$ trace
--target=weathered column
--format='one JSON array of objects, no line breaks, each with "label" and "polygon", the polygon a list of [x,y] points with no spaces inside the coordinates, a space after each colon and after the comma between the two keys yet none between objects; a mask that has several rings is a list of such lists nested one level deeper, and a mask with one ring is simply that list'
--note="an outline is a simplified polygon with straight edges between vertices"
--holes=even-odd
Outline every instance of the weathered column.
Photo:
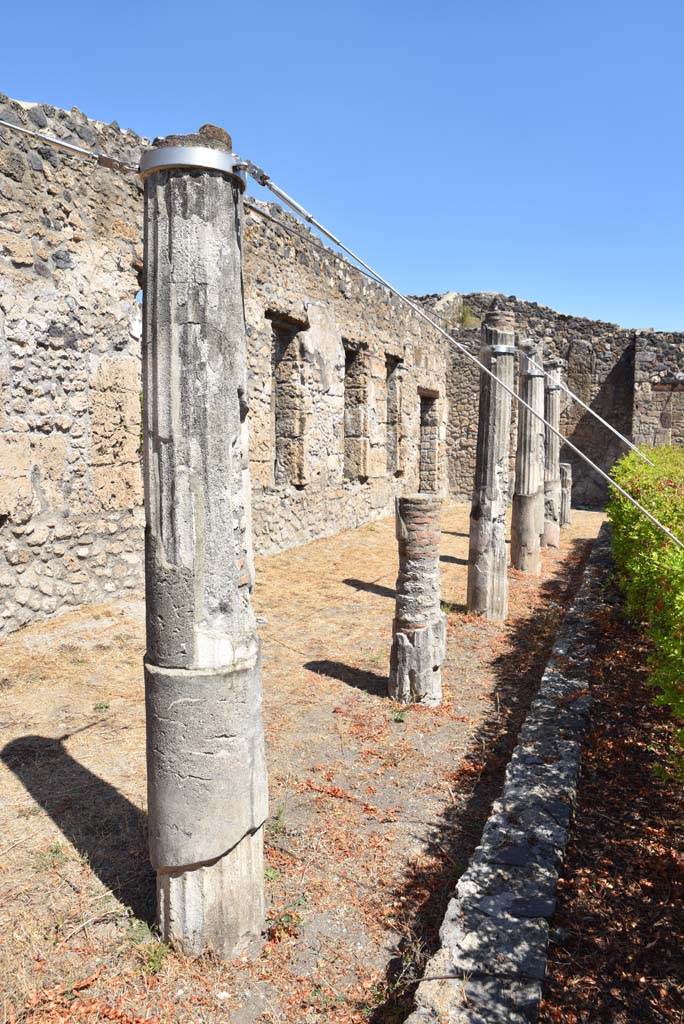
[{"label": "weathered column", "polygon": [[267,815],[267,785],[262,724],[260,650],[251,603],[250,503],[245,418],[246,351],[241,275],[241,179],[233,170],[230,136],[207,125],[196,135],[159,139],[140,161],[145,183],[144,328],[143,345],[144,461],[146,525],[146,686],[149,835],[151,861],[157,872],[158,921],[162,936],[192,955],[212,949],[223,958],[233,957],[261,932],[264,916],[263,877],[263,824]]},{"label": "weathered column", "polygon": [[396,502],[396,532],[399,549],[399,573],[396,586],[396,612],[394,620],[388,691],[391,698],[402,703],[416,703],[433,706],[442,703],[441,670],[446,648],[446,616],[441,612],[439,555],[440,543],[440,500],[435,494],[420,494],[415,496],[398,498]]},{"label": "weathered column", "polygon": [[541,573],[540,506],[543,506],[543,475],[544,429],[543,422],[534,415],[531,409],[543,416],[544,404],[544,372],[535,368],[529,360],[539,364],[538,350],[528,338],[520,347],[519,386],[519,396],[530,408],[519,404],[515,477],[515,486],[512,504],[511,533],[511,563],[513,567],[524,572],[537,574]]},{"label": "weathered column", "polygon": [[[506,619],[508,594],[506,536],[506,516],[509,486],[509,441],[511,421],[511,395],[481,370],[478,432],[474,488],[470,519],[470,537],[467,600],[468,611],[493,620]],[[483,324],[481,360],[499,380],[512,389],[514,373],[514,314],[494,307],[487,313]]]},{"label": "weathered column", "polygon": [[[545,430],[544,497],[544,527],[542,541],[543,546],[560,547],[560,508],[561,492],[560,469],[560,438],[547,426]],[[547,375],[545,390],[545,420],[558,431],[560,424],[560,402],[561,390],[559,385],[561,369],[559,361],[552,361],[546,365]]]},{"label": "weathered column", "polygon": [[570,525],[571,520],[572,473],[572,467],[570,463],[560,463],[560,476],[561,488],[560,511],[560,526]]}]

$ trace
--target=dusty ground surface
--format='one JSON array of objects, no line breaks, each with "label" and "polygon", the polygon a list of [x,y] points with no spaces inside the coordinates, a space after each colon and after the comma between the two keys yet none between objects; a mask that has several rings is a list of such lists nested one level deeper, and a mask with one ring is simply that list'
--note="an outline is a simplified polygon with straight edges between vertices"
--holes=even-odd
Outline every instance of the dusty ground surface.
[{"label": "dusty ground surface", "polygon": [[545,552],[542,580],[512,575],[509,623],[499,626],[465,616],[468,509],[450,504],[443,516],[442,595],[450,612],[444,707],[402,710],[384,697],[397,563],[393,521],[386,520],[259,561],[255,604],[262,617],[266,730],[270,771],[271,817],[267,826],[268,931],[263,949],[254,956],[225,965],[208,956],[189,961],[160,943],[153,932],[154,885],[146,854],[143,689],[144,626],[142,601],[121,601],[75,612],[16,634],[0,645],[0,1002],[3,1020],[50,1024],[106,1020],[129,1024],[139,1021],[289,1024],[317,1021],[388,1024],[405,1019],[411,1004],[412,983],[435,946],[448,895],[475,845],[564,610],[580,580],[581,567],[602,520],[596,513],[575,512],[560,552]]},{"label": "dusty ground surface", "polygon": [[577,809],[560,886],[560,900],[551,931],[545,999],[540,1024],[680,1024],[684,1019],[684,799],[681,780],[664,778],[661,771],[675,728],[665,709],[653,705],[654,693],[646,686],[648,649],[639,630],[625,621],[620,602],[602,617],[603,639],[594,668],[591,690],[596,700],[592,714],[592,727],[585,741]]}]

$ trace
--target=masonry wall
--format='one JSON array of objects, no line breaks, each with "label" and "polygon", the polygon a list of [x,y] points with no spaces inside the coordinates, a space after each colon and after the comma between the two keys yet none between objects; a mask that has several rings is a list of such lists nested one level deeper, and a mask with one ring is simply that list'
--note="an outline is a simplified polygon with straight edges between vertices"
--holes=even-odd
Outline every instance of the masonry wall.
[{"label": "masonry wall", "polygon": [[[0,632],[6,632],[36,617],[48,615],[65,606],[100,600],[139,586],[141,579],[142,495],[139,461],[140,425],[139,349],[141,321],[135,260],[141,256],[142,203],[136,176],[116,174],[11,137],[5,128],[0,143]],[[103,149],[123,159],[136,159],[138,139],[116,128],[91,124],[83,115],[34,106],[27,110],[0,97],[0,118],[71,139],[81,146]]]},{"label": "masonry wall", "polygon": [[663,334],[652,332],[639,332],[636,336],[635,359],[634,418],[634,441],[637,445],[684,444],[684,333]]},{"label": "masonry wall", "polygon": [[[448,351],[434,331],[411,312],[316,241],[275,204],[255,205],[251,200],[245,216],[244,276],[250,371],[250,416],[254,535],[257,550],[266,553],[355,526],[391,512],[395,495],[419,490],[421,389],[435,389],[435,427],[436,491],[447,494],[446,451],[447,402],[445,388]],[[274,460],[278,418],[289,417],[294,443],[283,442],[285,471]],[[274,373],[274,347],[290,334],[288,366]],[[393,436],[393,456],[387,438]]]},{"label": "masonry wall", "polygon": [[[142,585],[143,521],[140,461],[140,338],[139,274],[142,254],[142,191],[137,175],[112,172],[0,129],[0,634],[64,607],[116,596]],[[254,534],[256,552],[271,552],[391,513],[395,494],[418,489],[421,437],[419,387],[435,391],[437,491],[446,495],[447,352],[435,332],[321,244],[294,219],[275,206],[248,202],[244,223],[244,277],[249,356],[249,408]],[[0,95],[0,118],[111,154],[136,166],[145,141],[118,126],[92,122],[78,111],[23,105]],[[356,352],[357,371],[353,381],[345,373],[348,351]]]},{"label": "masonry wall", "polygon": [[[141,586],[144,523],[140,463],[140,275],[142,254],[142,189],[137,175],[110,171],[0,129],[0,634],[66,606],[106,599]],[[256,552],[272,552],[391,513],[395,496],[427,487],[468,500],[472,494],[479,383],[478,370],[428,325],[324,246],[296,220],[274,205],[247,200],[244,212],[244,274],[249,363],[250,452],[254,535]],[[683,336],[630,331],[614,325],[566,315],[508,296],[520,333],[544,341],[545,356],[565,359],[569,386],[618,428],[644,442],[684,442]],[[135,166],[146,141],[120,127],[91,121],[79,112],[18,103],[0,95],[0,118],[110,154]],[[479,352],[479,326],[493,294],[423,296],[420,301],[474,353]],[[608,470],[623,447],[578,407],[566,403],[561,428],[601,466]],[[561,456],[573,463],[573,502],[596,507],[605,499],[604,483],[565,450]]]},{"label": "masonry wall", "polygon": [[[516,332],[522,337],[529,336],[543,343],[545,359],[559,356],[564,362],[563,379],[578,396],[629,438],[632,432],[635,345],[638,332],[607,323],[559,313],[549,308],[511,296],[501,297],[516,316]],[[449,482],[451,492],[458,497],[468,498],[472,485],[477,427],[478,370],[465,356],[453,350],[446,389],[452,413],[449,423]],[[604,470],[608,471],[625,448],[617,438],[600,426],[590,414],[568,399],[562,399],[561,431]],[[450,328],[457,331],[459,340],[475,354],[479,352],[479,324],[495,296],[491,293],[464,294],[448,293],[442,296],[423,296],[420,302],[446,320]],[[573,463],[573,503],[581,506],[600,507],[606,499],[605,481],[565,446],[561,452],[561,460]],[[662,337],[652,333],[649,338]]]}]

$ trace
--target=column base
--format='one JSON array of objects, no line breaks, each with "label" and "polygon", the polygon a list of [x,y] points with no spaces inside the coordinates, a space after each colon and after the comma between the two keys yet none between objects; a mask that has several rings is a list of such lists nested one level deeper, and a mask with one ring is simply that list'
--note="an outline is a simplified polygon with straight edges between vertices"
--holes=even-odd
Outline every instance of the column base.
[{"label": "column base", "polygon": [[544,504],[545,512],[542,539],[542,546],[560,548],[560,520],[561,498],[561,486],[560,479],[545,482],[544,495]]},{"label": "column base", "polygon": [[414,630],[395,628],[392,645],[388,686],[388,696],[399,703],[438,706],[442,701],[441,668],[446,653],[446,616],[440,613],[440,618],[432,624]]},{"label": "column base", "polygon": [[221,959],[232,959],[260,940],[265,918],[263,849],[263,825],[252,834],[248,834],[226,854],[211,863],[157,871],[157,922],[163,940],[191,957],[212,951]]},{"label": "column base", "polygon": [[544,524],[544,530],[542,540],[542,546],[547,547],[560,548],[560,526],[558,522],[550,522],[547,520]]},{"label": "column base", "polygon": [[516,569],[522,572],[537,575],[541,573],[540,534],[538,523],[538,509],[539,503],[537,495],[517,495],[513,497],[512,510],[511,533],[511,565]]}]

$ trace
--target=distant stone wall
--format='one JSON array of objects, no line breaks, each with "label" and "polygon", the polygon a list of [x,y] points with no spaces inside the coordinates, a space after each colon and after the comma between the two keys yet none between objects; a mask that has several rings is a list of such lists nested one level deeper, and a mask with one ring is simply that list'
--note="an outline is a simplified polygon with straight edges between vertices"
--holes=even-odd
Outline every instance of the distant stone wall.
[{"label": "distant stone wall", "polygon": [[[142,584],[143,521],[140,461],[140,359],[141,315],[138,277],[142,258],[142,189],[137,175],[111,172],[0,128],[0,634],[64,607],[116,596]],[[249,351],[250,436],[255,549],[270,553],[390,513],[395,495],[419,487],[421,387],[435,390],[437,491],[446,495],[446,351],[435,332],[381,288],[350,267],[277,206],[249,203],[245,208],[244,239],[245,302]],[[18,103],[0,95],[0,118],[136,164],[146,141],[118,126],[89,121],[81,112]],[[349,376],[351,353],[357,369]]]},{"label": "distant stone wall", "polygon": [[634,407],[634,440],[637,445],[652,445],[667,444],[684,445],[684,333],[663,334],[652,332],[639,332],[636,337]]},{"label": "distant stone wall", "polygon": [[[575,393],[626,436],[631,437],[634,388],[634,357],[637,332],[611,324],[563,314],[535,303],[502,296],[507,306],[515,313],[517,334],[543,342],[545,359],[560,357],[564,362],[563,379]],[[447,385],[451,414],[448,426],[450,460],[448,468],[450,490],[456,496],[467,498],[471,492],[474,463],[479,383],[477,368],[463,355],[454,350]],[[561,431],[600,467],[607,471],[626,448],[578,405],[564,397],[561,420]],[[479,348],[479,323],[495,296],[491,293],[460,294],[448,292],[445,296],[421,296],[423,305],[445,319],[449,327],[458,331],[458,339],[477,355]],[[564,447],[560,458],[573,466],[573,500],[576,505],[599,507],[606,500],[605,482],[570,450]]]}]

